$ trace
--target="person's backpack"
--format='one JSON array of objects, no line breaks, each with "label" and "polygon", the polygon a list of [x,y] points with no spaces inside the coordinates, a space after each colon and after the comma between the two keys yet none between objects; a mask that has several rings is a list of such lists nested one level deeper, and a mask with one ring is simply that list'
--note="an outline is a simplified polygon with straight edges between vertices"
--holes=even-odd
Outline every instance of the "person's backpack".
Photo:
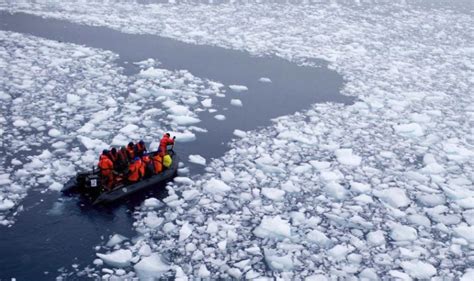
[{"label": "person's backpack", "polygon": [[165,155],[163,158],[163,166],[167,168],[169,168],[170,167],[172,163],[172,159],[170,155]]}]

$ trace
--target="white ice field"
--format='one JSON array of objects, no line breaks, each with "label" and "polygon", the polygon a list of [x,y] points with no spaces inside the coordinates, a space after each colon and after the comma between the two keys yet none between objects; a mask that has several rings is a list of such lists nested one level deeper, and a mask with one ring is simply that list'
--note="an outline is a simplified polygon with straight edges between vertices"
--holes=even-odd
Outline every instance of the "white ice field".
[{"label": "white ice field", "polygon": [[[205,174],[191,179],[180,177],[175,184],[169,186],[169,197],[162,202],[149,198],[135,214],[138,238],[100,249],[99,259],[94,262],[101,269],[88,273],[97,276],[137,276],[144,279],[162,276],[174,276],[180,280],[202,278],[342,280],[413,279],[474,280],[474,190],[473,183],[474,155],[473,138],[474,106],[472,92],[474,85],[474,21],[472,15],[441,9],[426,10],[402,5],[374,5],[355,7],[333,4],[293,5],[248,4],[202,5],[142,5],[126,3],[68,2],[36,1],[40,4],[2,4],[3,8],[22,11],[89,24],[109,26],[126,32],[159,34],[191,42],[247,50],[255,54],[274,54],[296,62],[309,58],[323,58],[347,80],[342,92],[359,98],[355,105],[316,104],[301,112],[274,120],[274,125],[250,134],[236,130],[240,137],[224,157],[206,162],[209,167]],[[9,172],[17,162],[27,174],[34,170],[34,163],[46,157],[53,161],[64,161],[78,166],[91,165],[97,152],[89,145],[90,153],[69,152],[65,160],[62,145],[81,141],[86,144],[120,140],[120,131],[142,133],[129,116],[146,105],[131,97],[121,100],[116,86],[125,80],[110,63],[113,54],[93,50],[86,56],[92,69],[102,66],[101,74],[84,78],[58,73],[55,79],[76,79],[77,90],[71,93],[80,98],[79,89],[83,88],[110,110],[121,112],[99,129],[93,116],[105,116],[97,109],[78,121],[65,120],[69,110],[79,109],[65,104],[68,96],[60,89],[39,95],[40,99],[18,99],[4,91],[1,102],[4,123],[14,125],[2,127],[2,142],[22,134],[25,128],[45,128],[39,133],[31,129],[27,138],[12,154],[37,143],[48,144],[53,139],[61,144],[31,159],[8,162],[3,158],[1,185],[5,204],[13,206],[22,197],[16,192],[43,180],[50,180],[60,184],[65,176],[46,173],[21,181]],[[10,53],[1,52],[4,65],[19,48],[14,45],[39,46],[50,49],[50,54],[36,54],[39,62],[67,57],[81,47],[65,44],[51,46],[51,42],[18,35],[12,38],[1,32],[3,42],[11,42]],[[194,117],[193,113],[207,97],[198,94],[184,114],[182,99],[173,94],[165,95],[170,110],[180,116]],[[31,83],[3,81],[23,95],[43,81],[35,76],[25,76],[28,71],[20,64],[15,64],[20,77]],[[36,119],[14,111],[16,104],[28,105],[32,102],[44,111],[36,114],[40,124],[32,126]],[[51,125],[41,117],[52,106],[63,108],[64,116],[56,114]],[[151,125],[188,126],[191,118],[178,118]],[[144,74],[137,81],[145,80],[146,87],[160,87],[156,76]],[[191,74],[167,73],[157,76],[172,83]],[[195,77],[194,84],[219,92],[219,87]],[[85,127],[87,133],[102,132],[86,140],[76,129]],[[67,68],[77,74],[83,65],[71,63]],[[195,92],[185,83],[178,93]],[[29,57],[18,55],[21,63],[32,63]],[[62,95],[64,102],[48,104]],[[125,121],[131,124],[127,129],[118,127]],[[4,114],[4,108],[12,108],[13,113]],[[117,103],[108,105],[111,96]],[[196,154],[194,160],[203,163]],[[110,83],[112,76],[118,82]]]}]

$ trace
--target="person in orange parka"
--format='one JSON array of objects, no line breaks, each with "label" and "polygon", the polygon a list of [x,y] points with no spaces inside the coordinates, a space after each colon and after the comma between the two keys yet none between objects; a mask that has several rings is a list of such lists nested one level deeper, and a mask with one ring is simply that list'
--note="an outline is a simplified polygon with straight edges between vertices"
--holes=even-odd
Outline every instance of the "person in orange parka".
[{"label": "person in orange parka", "polygon": [[114,182],[114,175],[113,173],[114,165],[110,158],[108,157],[109,151],[107,150],[103,150],[102,154],[100,156],[98,166],[99,167],[102,178],[107,183],[105,185],[108,190],[111,190]]},{"label": "person in orange parka", "polygon": [[159,154],[155,154],[152,158],[152,161],[154,170],[154,174],[157,174],[161,172],[162,170],[162,163],[163,159],[162,158]]},{"label": "person in orange parka", "polygon": [[143,176],[146,176],[151,175],[151,168],[150,170],[151,161],[150,156],[145,152],[142,157],[142,164]]},{"label": "person in orange parka", "polygon": [[141,176],[141,172],[142,162],[140,158],[139,157],[135,157],[130,163],[129,167],[128,176],[127,178],[129,182],[136,182],[140,180]]},{"label": "person in orange parka", "polygon": [[140,140],[135,146],[135,156],[142,157],[144,153],[148,152],[147,151],[145,143],[143,140]]},{"label": "person in orange parka", "polygon": [[127,146],[126,148],[127,152],[127,154],[129,161],[133,160],[134,159],[136,155],[135,154],[135,147],[133,142],[130,142]]},{"label": "person in orange parka", "polygon": [[175,137],[171,138],[169,133],[165,133],[160,141],[159,152],[160,156],[162,156],[162,157],[167,154],[167,146],[169,145],[173,145],[174,143]]}]

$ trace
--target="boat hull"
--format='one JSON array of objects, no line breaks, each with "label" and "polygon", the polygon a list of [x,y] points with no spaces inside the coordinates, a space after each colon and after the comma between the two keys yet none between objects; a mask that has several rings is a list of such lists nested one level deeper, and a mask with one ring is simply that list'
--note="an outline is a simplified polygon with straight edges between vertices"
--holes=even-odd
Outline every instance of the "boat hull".
[{"label": "boat hull", "polygon": [[91,177],[99,178],[99,170],[80,173],[77,174],[76,177],[67,182],[61,192],[68,193],[79,193],[91,196],[94,205],[111,203],[117,201],[137,192],[146,190],[160,184],[167,182],[176,176],[179,164],[179,158],[175,153],[172,157],[172,162],[171,166],[160,173],[144,179],[132,184],[121,184],[110,191],[104,191],[100,192],[100,188],[92,189],[86,185],[86,181]]}]

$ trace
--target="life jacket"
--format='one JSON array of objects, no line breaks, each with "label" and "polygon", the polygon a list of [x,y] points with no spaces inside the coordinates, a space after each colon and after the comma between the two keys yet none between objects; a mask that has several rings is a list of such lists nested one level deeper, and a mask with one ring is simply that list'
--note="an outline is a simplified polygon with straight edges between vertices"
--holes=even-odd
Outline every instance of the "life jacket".
[{"label": "life jacket", "polygon": [[171,156],[167,154],[167,156],[166,154],[163,158],[163,166],[167,168],[169,168],[170,167],[172,163],[172,159]]},{"label": "life jacket", "polygon": [[158,154],[156,154],[156,155],[152,157],[153,166],[154,170],[154,173],[157,174],[161,172],[162,170],[162,161],[163,161],[162,157]]},{"label": "life jacket", "polygon": [[126,150],[127,152],[128,159],[130,160],[134,159],[135,155],[135,151],[134,147],[127,146]]},{"label": "life jacket", "polygon": [[174,140],[171,138],[166,134],[165,133],[160,141],[160,145],[159,149],[160,151],[160,155],[165,156],[163,155],[167,154],[167,146],[170,145],[174,144]]},{"label": "life jacket", "polygon": [[122,149],[117,152],[117,161],[119,162],[126,163],[128,162],[128,158],[126,149],[124,150],[123,151]]},{"label": "life jacket", "polygon": [[146,164],[148,164],[151,160],[149,156],[148,155],[144,155],[142,158],[142,161]]},{"label": "life jacket", "polygon": [[112,152],[109,152],[108,157],[109,155],[110,160],[114,163],[116,163],[118,155],[118,153],[113,154]]},{"label": "life jacket", "polygon": [[134,182],[138,181],[140,178],[140,171],[141,161],[135,161],[129,165],[129,169],[128,180]]},{"label": "life jacket", "polygon": [[146,163],[144,161],[140,160],[136,161],[139,162],[139,167],[140,177],[144,177],[146,173]]},{"label": "life jacket", "polygon": [[113,163],[108,156],[107,156],[103,154],[101,155],[100,156],[98,166],[100,170],[102,176],[108,176],[111,174],[114,167]]},{"label": "life jacket", "polygon": [[146,146],[143,144],[137,143],[135,146],[135,154],[136,156],[140,156],[141,157],[146,150]]}]

